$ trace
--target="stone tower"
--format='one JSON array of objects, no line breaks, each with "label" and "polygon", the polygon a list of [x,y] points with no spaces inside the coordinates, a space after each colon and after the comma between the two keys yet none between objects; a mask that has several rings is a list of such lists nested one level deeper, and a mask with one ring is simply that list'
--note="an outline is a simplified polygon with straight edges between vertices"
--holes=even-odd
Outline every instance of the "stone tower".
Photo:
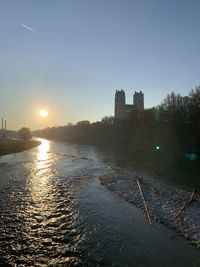
[{"label": "stone tower", "polygon": [[124,90],[120,89],[122,90],[116,90],[115,97],[115,117],[116,119],[120,119],[124,118],[125,112],[125,94]]},{"label": "stone tower", "polygon": [[144,109],[144,93],[143,95],[142,91],[138,92],[135,92],[133,96],[133,103],[136,109],[136,110],[141,111],[145,110]]}]

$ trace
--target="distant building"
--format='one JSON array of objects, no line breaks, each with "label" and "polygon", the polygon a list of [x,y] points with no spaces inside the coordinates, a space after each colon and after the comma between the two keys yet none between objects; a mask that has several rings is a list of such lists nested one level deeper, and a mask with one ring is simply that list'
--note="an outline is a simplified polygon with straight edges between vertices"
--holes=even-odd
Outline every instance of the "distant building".
[{"label": "distant building", "polygon": [[7,136],[7,123],[6,119],[5,122],[3,118],[2,117],[1,124],[0,135],[0,139],[5,139]]},{"label": "distant building", "polygon": [[115,97],[115,119],[122,119],[126,118],[129,113],[135,110],[138,111],[144,111],[144,93],[143,95],[142,91],[138,92],[135,92],[133,96],[133,104],[126,104],[125,94],[124,90],[120,89],[122,90],[116,90]]}]

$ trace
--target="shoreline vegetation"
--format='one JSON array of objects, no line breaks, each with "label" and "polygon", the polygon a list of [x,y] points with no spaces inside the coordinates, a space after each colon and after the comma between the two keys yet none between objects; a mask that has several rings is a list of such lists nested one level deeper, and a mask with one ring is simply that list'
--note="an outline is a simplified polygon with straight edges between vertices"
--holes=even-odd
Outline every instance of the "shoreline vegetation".
[{"label": "shoreline vegetation", "polygon": [[39,143],[41,142],[34,140],[20,140],[6,139],[4,140],[0,140],[0,156],[6,155],[14,153],[22,152],[29,149],[33,148],[41,144]]},{"label": "shoreline vegetation", "polygon": [[33,132],[34,136],[46,138],[52,140],[68,142],[86,145],[93,145],[99,147],[100,149],[113,151],[117,157],[127,159],[131,165],[137,168],[153,171],[157,174],[163,176],[168,176],[172,174],[176,176],[187,175],[190,180],[194,181],[194,187],[200,187],[200,182],[198,178],[200,169],[200,85],[189,92],[188,96],[182,96],[173,92],[167,95],[162,102],[156,107],[140,111],[133,111],[127,114],[127,117],[123,119],[116,119],[111,116],[103,117],[101,121],[91,123],[87,120],[79,121],[74,126],[71,122],[64,126],[47,128]]},{"label": "shoreline vegetation", "polygon": [[[150,117],[153,118],[143,124],[144,118],[150,114],[140,114],[141,122],[137,115],[131,119],[119,121],[115,121],[111,124],[106,124],[102,122],[87,124],[70,125],[43,129],[43,130],[36,131],[32,134],[37,137],[46,138],[50,140],[66,142],[84,145],[92,145],[97,147],[104,152],[114,154],[113,158],[116,162],[116,166],[124,167],[131,166],[137,169],[149,171],[159,176],[172,178],[177,181],[179,180],[180,184],[189,184],[191,183],[194,188],[200,188],[200,180],[198,179],[200,168],[200,155],[199,140],[200,133],[197,137],[193,137],[195,132],[191,131],[186,134],[181,136],[181,131],[176,130],[175,127],[171,121],[163,122],[163,120],[156,121],[153,119],[157,111],[153,110]],[[187,156],[191,156],[194,154],[196,156],[196,160],[192,160]]]}]

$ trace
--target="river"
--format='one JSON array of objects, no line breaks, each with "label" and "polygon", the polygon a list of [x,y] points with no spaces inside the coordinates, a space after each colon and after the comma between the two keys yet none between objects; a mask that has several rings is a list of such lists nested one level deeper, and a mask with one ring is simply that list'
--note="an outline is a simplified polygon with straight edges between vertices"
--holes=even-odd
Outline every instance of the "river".
[{"label": "river", "polygon": [[116,161],[107,153],[100,151],[94,147],[57,142],[41,139],[41,146],[21,153],[4,156],[0,158],[0,257],[0,266],[107,266],[154,267],[169,266],[177,267],[192,266],[200,266],[200,251],[192,246],[172,231],[161,224],[155,223],[150,227],[143,213],[131,204],[122,200],[100,185],[98,177],[109,172],[109,166],[116,166]]}]

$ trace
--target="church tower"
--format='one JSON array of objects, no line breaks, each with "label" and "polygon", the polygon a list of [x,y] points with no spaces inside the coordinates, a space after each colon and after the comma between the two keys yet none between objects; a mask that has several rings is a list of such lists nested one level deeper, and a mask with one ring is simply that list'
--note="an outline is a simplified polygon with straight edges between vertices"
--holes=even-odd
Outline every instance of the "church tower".
[{"label": "church tower", "polygon": [[124,90],[120,89],[122,90],[116,90],[115,97],[115,119],[123,119],[125,114],[125,94]]},{"label": "church tower", "polygon": [[136,110],[141,111],[145,110],[144,109],[144,93],[143,95],[142,91],[138,92],[134,92],[136,93],[133,95],[133,103],[136,109]]}]

